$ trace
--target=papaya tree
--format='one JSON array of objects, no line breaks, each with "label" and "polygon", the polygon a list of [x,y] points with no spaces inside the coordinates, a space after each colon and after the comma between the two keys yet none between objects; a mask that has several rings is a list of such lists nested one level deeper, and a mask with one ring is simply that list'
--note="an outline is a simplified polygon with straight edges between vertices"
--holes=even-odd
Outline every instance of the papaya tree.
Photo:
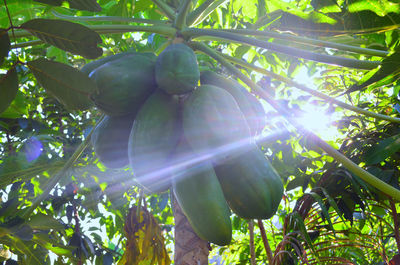
[{"label": "papaya tree", "polygon": [[2,0],[0,18],[0,259],[3,264],[224,264],[397,264],[400,259],[399,208],[399,112],[398,57],[400,9],[396,1],[346,0],[327,1],[235,0],[59,0]]}]

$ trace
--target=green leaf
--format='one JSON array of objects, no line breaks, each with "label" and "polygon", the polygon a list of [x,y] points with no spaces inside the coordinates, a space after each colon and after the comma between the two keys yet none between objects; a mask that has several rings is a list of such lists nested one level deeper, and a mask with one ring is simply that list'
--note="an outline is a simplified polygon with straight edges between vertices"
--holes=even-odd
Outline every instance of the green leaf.
[{"label": "green leaf", "polygon": [[241,8],[243,14],[251,18],[254,18],[257,14],[257,1],[253,0],[235,0],[233,4],[233,8],[236,14]]},{"label": "green leaf", "polygon": [[6,58],[11,47],[10,45],[10,41],[8,33],[8,31],[4,29],[0,29],[0,66],[3,64],[5,56]]},{"label": "green leaf", "polygon": [[96,2],[96,0],[50,0],[35,0],[33,1],[44,3],[50,5],[56,6],[60,6],[62,5],[64,1],[68,2],[70,8],[81,10],[85,10],[94,12],[98,12],[102,10],[101,9],[100,5]]},{"label": "green leaf", "polygon": [[18,91],[18,77],[17,73],[16,68],[12,68],[4,75],[5,74],[0,75],[0,113],[1,113],[7,109],[16,96],[16,95]]},{"label": "green leaf", "polygon": [[368,165],[375,164],[385,160],[385,159],[389,157],[400,149],[400,134],[398,134],[380,141],[375,145],[367,149],[364,156],[365,156],[365,163]]},{"label": "green leaf", "polygon": [[32,228],[33,229],[42,230],[46,230],[53,229],[57,231],[61,231],[65,229],[64,225],[59,221],[54,218],[54,217],[40,213],[38,213],[33,216],[29,222],[27,222]]},{"label": "green leaf", "polygon": [[82,25],[63,20],[45,19],[34,19],[22,24],[21,28],[25,29],[38,38],[45,42],[55,46],[61,49],[72,53],[77,54],[89,59],[94,59],[102,55],[102,49],[96,46],[102,42],[101,37],[94,31]]},{"label": "green leaf", "polygon": [[47,93],[53,96],[67,108],[73,110],[82,110],[90,108],[92,106],[92,102],[89,98],[90,94],[96,91],[96,86],[93,80],[77,69],[74,68],[65,64],[60,63],[41,58],[27,63],[28,66],[38,81],[45,89]]},{"label": "green leaf", "polygon": [[350,93],[355,91],[362,90],[367,87],[373,85],[374,87],[383,86],[391,83],[399,78],[400,74],[400,52],[398,51],[383,60],[381,66],[371,77],[366,80],[362,79],[360,84],[356,84],[350,87],[345,93]]},{"label": "green leaf", "polygon": [[367,10],[371,11],[382,17],[387,15],[390,13],[400,13],[400,4],[386,0],[374,1],[368,1],[362,0],[360,1],[355,1],[348,6],[348,11],[354,13]]}]

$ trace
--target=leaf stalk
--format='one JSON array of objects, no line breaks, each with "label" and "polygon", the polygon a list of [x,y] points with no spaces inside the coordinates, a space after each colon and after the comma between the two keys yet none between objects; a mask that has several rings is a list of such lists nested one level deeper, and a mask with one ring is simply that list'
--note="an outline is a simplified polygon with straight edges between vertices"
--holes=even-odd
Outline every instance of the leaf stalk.
[{"label": "leaf stalk", "polygon": [[296,57],[318,62],[341,66],[359,69],[370,70],[375,68],[382,63],[378,61],[366,61],[340,57],[331,55],[323,54],[316,53],[301,49],[286,46],[264,41],[254,38],[247,37],[234,33],[221,31],[221,30],[189,28],[181,31],[185,38],[194,38],[207,36],[216,37],[220,39],[223,39],[237,42],[251,46],[254,46],[273,51],[289,55]]}]

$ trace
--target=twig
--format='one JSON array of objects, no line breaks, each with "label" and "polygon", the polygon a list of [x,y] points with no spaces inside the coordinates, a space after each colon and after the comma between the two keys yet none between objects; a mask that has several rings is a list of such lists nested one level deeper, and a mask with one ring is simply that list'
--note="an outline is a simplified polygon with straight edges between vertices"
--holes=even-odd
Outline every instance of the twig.
[{"label": "twig", "polygon": [[249,241],[250,259],[250,264],[252,265],[256,265],[255,251],[254,240],[254,223],[252,219],[248,221],[249,235]]},{"label": "twig", "polygon": [[263,223],[261,219],[259,219],[257,220],[261,235],[265,250],[266,250],[267,257],[268,259],[268,264],[270,264],[272,265],[273,259],[273,254],[267,238],[267,237]]}]

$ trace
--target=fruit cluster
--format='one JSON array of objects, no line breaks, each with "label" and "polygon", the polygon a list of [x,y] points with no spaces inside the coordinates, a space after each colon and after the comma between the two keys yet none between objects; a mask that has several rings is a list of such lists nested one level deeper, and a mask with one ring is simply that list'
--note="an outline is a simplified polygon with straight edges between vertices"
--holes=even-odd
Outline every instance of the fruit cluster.
[{"label": "fruit cluster", "polygon": [[196,57],[192,49],[184,44],[171,44],[158,57],[150,53],[123,53],[107,57],[87,64],[80,70],[87,74],[96,82],[98,89],[91,97],[97,107],[105,113],[105,117],[93,131],[92,143],[96,154],[101,162],[108,167],[115,168],[130,166],[136,181],[147,193],[164,191],[172,187],[177,200],[195,231],[201,238],[220,245],[229,244],[232,236],[230,216],[230,209],[242,218],[259,219],[269,218],[274,215],[281,200],[283,192],[281,179],[268,160],[254,142],[254,136],[260,132],[264,125],[264,111],[258,100],[237,82],[210,71],[200,73]]}]

